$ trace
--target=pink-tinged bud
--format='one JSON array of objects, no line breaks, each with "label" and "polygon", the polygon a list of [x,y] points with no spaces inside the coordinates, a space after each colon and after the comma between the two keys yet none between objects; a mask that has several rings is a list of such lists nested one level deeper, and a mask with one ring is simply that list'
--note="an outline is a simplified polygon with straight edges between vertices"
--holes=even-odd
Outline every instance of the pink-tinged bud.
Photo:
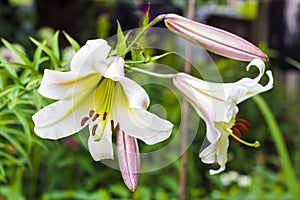
[{"label": "pink-tinged bud", "polygon": [[190,41],[197,44],[210,51],[223,56],[239,60],[246,61],[250,61],[256,58],[259,58],[264,61],[268,61],[268,56],[265,54],[254,45],[242,38],[238,36],[223,30],[203,24],[199,23],[175,14],[166,14],[164,17],[166,26],[173,32]]},{"label": "pink-tinged bud", "polygon": [[130,190],[134,192],[136,190],[139,177],[140,169],[140,157],[138,145],[136,138],[133,137],[128,135],[118,127],[117,130],[117,141],[118,157],[119,167],[124,181],[126,185]]}]

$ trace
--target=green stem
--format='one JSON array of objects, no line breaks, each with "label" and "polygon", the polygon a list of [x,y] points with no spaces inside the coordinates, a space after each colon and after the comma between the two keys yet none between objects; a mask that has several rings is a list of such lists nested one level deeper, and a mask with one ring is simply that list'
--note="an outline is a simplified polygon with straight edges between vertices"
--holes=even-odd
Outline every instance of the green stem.
[{"label": "green stem", "polygon": [[272,112],[268,106],[266,102],[261,96],[257,95],[253,97],[254,102],[255,102],[261,111],[265,119],[270,131],[271,135],[273,139],[278,153],[281,160],[283,170],[286,176],[286,183],[290,192],[291,196],[293,200],[297,200],[300,199],[300,194],[298,191],[298,185],[295,173],[294,172],[288,152],[281,133],[280,129]]},{"label": "green stem", "polygon": [[160,78],[164,78],[169,79],[174,77],[174,74],[161,74],[145,70],[138,68],[126,66],[125,67],[131,70],[139,72],[155,77]]},{"label": "green stem", "polygon": [[157,16],[155,19],[150,22],[147,26],[143,27],[142,31],[133,39],[127,47],[125,51],[125,55],[129,50],[130,52],[130,50],[135,43],[141,38],[148,29],[158,23],[162,20],[163,20],[165,15],[164,14]]}]

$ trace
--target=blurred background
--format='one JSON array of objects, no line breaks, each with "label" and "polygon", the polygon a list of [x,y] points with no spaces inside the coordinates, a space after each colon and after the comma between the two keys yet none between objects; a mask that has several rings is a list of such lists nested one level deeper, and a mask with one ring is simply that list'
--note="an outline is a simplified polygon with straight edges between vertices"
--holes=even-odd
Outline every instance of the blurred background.
[{"label": "blurred background", "polygon": [[[54,142],[38,138],[32,130],[33,125],[30,116],[26,118],[31,142],[25,143],[23,137],[8,136],[4,134],[8,127],[4,122],[1,113],[0,122],[0,200],[13,199],[143,199],[179,199],[179,182],[180,160],[176,160],[171,164],[157,171],[141,174],[138,188],[135,193],[130,192],[126,187],[119,172],[100,163],[94,162],[77,135]],[[195,20],[207,24],[232,32],[255,44],[271,57],[266,66],[273,70],[275,78],[274,88],[262,96],[266,99],[279,124],[298,179],[300,175],[300,126],[299,122],[300,102],[300,10],[300,2],[296,0],[198,0],[195,7]],[[49,41],[57,30],[65,31],[82,45],[90,38],[107,38],[116,34],[118,19],[124,31],[139,27],[150,3],[150,20],[163,13],[174,13],[187,16],[187,1],[181,0],[134,0],[48,0],[0,0],[0,36],[14,44],[28,55],[34,55],[35,46],[28,38],[33,37],[40,41]],[[249,141],[259,140],[262,144],[260,148],[256,149],[230,144],[226,171],[217,175],[211,176],[207,173],[211,166],[203,164],[198,157],[199,151],[205,132],[204,122],[200,121],[197,135],[187,152],[187,199],[290,199],[278,155],[268,128],[256,105],[251,99],[240,105],[239,118],[246,118],[252,125],[250,131],[245,137]],[[177,99],[165,88],[156,89],[149,86],[145,88],[151,98],[151,103],[163,105],[171,122],[180,124],[180,107],[176,107]],[[225,81],[235,81],[248,75],[244,69],[245,63],[212,55],[217,66]],[[69,44],[62,34],[58,37],[63,58],[71,58],[74,52],[69,49]],[[167,58],[162,61],[179,71],[183,69],[184,61],[177,58]],[[0,54],[6,58],[11,58],[3,44],[0,48]],[[141,151],[146,151],[150,148],[139,142]],[[11,126],[18,126],[19,120],[15,120]],[[205,64],[199,56],[198,65]],[[165,27],[160,22],[157,27]],[[3,110],[11,108],[2,106]],[[0,97],[5,95],[1,90]]]}]

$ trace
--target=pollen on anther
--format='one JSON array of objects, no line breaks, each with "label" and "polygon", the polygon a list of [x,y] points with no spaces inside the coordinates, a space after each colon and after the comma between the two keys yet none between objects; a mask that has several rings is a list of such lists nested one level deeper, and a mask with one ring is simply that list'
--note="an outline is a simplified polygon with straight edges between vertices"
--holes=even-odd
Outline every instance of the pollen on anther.
[{"label": "pollen on anther", "polygon": [[93,125],[92,130],[92,136],[95,136],[97,127],[98,127],[98,124],[94,124],[96,125]]},{"label": "pollen on anther", "polygon": [[249,130],[250,124],[247,120],[243,119],[238,119],[237,118],[236,123],[241,123],[248,127]]},{"label": "pollen on anther", "polygon": [[99,114],[97,112],[92,119],[92,121],[95,121],[99,116]]},{"label": "pollen on anther", "polygon": [[94,110],[90,110],[89,113],[89,117],[92,117],[94,115],[95,111]]},{"label": "pollen on anther", "polygon": [[84,126],[89,119],[89,117],[83,117],[81,121],[81,126]]},{"label": "pollen on anther", "polygon": [[115,121],[111,120],[111,132],[114,132],[114,122]]},{"label": "pollen on anther", "polygon": [[103,115],[103,120],[106,120],[107,114],[107,112],[104,112]]}]

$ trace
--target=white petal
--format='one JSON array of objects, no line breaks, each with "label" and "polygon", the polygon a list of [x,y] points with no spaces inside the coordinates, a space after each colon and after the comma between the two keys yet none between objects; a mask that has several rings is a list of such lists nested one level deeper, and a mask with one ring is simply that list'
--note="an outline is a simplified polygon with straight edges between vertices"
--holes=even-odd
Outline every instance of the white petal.
[{"label": "white petal", "polygon": [[206,82],[196,78],[184,73],[179,73],[174,76],[173,82],[176,87],[180,90],[189,101],[198,113],[204,120],[208,120],[212,121],[217,120],[224,121],[228,121],[232,118],[227,115],[227,106],[225,102],[226,97],[225,90],[222,83],[214,83]]},{"label": "white petal", "polygon": [[129,107],[132,108],[140,108],[145,109],[149,107],[150,101],[148,94],[146,92],[142,87],[132,80],[128,78],[124,77],[122,77],[119,81],[119,82],[122,86],[122,90],[123,90],[126,96],[127,101],[129,101]]},{"label": "white petal", "polygon": [[123,88],[120,84],[116,84],[113,97],[113,116],[116,121],[119,122],[121,128],[129,135],[138,138],[142,140],[148,144],[154,144],[158,142],[162,141],[166,139],[170,136],[173,126],[173,124],[166,120],[160,118],[144,109],[138,108],[129,108],[129,102]]},{"label": "white petal", "polygon": [[40,94],[48,98],[55,99],[59,99],[66,98],[66,96],[69,96],[79,94],[83,92],[81,91],[90,90],[93,86],[94,88],[101,78],[101,75],[96,73],[92,73],[88,75],[80,77],[71,72],[60,72],[49,70],[45,70],[44,75],[42,79],[41,84],[38,90]]},{"label": "white petal", "polygon": [[87,116],[90,110],[95,108],[98,104],[95,93],[95,88],[87,88],[87,90],[82,90],[80,94],[74,94],[70,93],[68,97],[51,104],[45,107],[33,115],[33,120],[35,124],[35,128],[34,129],[36,134],[43,138],[53,139],[57,139],[68,136],[81,130],[87,123],[82,126],[82,119]]},{"label": "white petal", "polygon": [[[209,164],[214,164],[212,163],[217,162],[220,166],[221,167],[217,170],[210,170],[210,173],[211,175],[219,173],[225,169],[225,166],[227,162],[227,152],[229,144],[228,135],[228,134],[224,132],[225,133],[220,133],[219,138],[213,141],[212,141],[210,145],[200,152],[199,157],[201,158],[202,162]],[[207,136],[211,135],[209,134],[211,133],[207,133]]]},{"label": "white petal", "polygon": [[97,39],[95,40],[91,40],[87,41],[85,45],[76,52],[72,59],[70,64],[71,66],[71,70],[74,74],[81,75],[85,75],[89,73],[97,70],[101,75],[106,68],[106,59],[109,52],[111,48],[104,39]]},{"label": "white petal", "polygon": [[112,141],[112,137],[111,132],[105,132],[102,138],[98,141],[94,141],[94,137],[92,136],[89,137],[88,144],[89,149],[90,153],[95,161],[99,161],[103,159],[112,159],[114,158],[113,153]]},{"label": "white petal", "polygon": [[76,78],[76,75],[71,72],[59,72],[51,70],[46,69],[44,72],[44,75],[42,79],[41,84],[38,90],[40,94],[48,98],[55,99],[59,99],[63,98],[72,87],[74,87],[74,82]]},{"label": "white petal", "polygon": [[119,112],[114,114],[115,119],[120,123],[120,127],[129,135],[137,138],[143,141],[148,144],[154,144],[162,141],[167,139],[170,135],[172,131],[173,124],[166,120],[164,120],[153,114],[145,110],[139,109],[127,109],[123,107],[119,107],[116,111]]},{"label": "white petal", "polygon": [[45,107],[33,115],[32,118],[35,124],[34,130],[37,135],[43,138],[50,139],[59,139],[68,136],[77,132],[83,128],[86,124],[83,126],[81,126],[81,121],[84,117],[88,115],[88,106],[81,106],[74,110],[74,106],[72,100],[61,100],[51,104]]},{"label": "white petal", "polygon": [[107,59],[107,67],[103,73],[102,73],[104,77],[109,78],[115,81],[119,81],[121,76],[122,78],[124,75],[124,59],[120,57],[111,57]]}]

